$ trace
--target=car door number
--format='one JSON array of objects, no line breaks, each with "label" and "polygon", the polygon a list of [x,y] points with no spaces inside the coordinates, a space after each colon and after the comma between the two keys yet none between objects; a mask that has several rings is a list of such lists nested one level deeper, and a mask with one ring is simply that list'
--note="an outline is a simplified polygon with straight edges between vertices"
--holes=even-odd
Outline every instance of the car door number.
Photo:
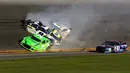
[{"label": "car door number", "polygon": [[114,52],[115,50],[116,52],[120,50],[120,46],[115,46],[114,48]]}]

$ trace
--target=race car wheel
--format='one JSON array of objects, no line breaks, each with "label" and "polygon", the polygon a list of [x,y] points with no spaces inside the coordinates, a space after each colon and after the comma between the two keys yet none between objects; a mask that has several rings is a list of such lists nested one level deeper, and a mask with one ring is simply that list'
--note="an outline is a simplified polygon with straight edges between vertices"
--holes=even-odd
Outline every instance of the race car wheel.
[{"label": "race car wheel", "polygon": [[96,48],[96,52],[101,53],[103,53],[105,51],[104,48]]},{"label": "race car wheel", "polygon": [[99,52],[99,49],[96,49],[96,52]]},{"label": "race car wheel", "polygon": [[124,51],[122,52],[127,52],[127,49],[129,48],[124,48]]},{"label": "race car wheel", "polygon": [[53,46],[52,45],[47,48],[49,49]]}]

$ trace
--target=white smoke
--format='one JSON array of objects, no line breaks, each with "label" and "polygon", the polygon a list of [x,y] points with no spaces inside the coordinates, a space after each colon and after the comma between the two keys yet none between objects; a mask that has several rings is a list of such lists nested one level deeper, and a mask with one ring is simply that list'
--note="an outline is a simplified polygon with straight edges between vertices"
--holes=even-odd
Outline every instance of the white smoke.
[{"label": "white smoke", "polygon": [[[57,21],[62,23],[69,27],[71,27],[68,19],[64,16],[61,16],[65,14],[59,14],[62,13],[66,13],[66,11],[65,11],[68,6],[66,6],[66,8],[63,6],[50,6],[46,8],[45,9],[43,5],[43,7],[37,6],[39,7],[34,7],[34,10],[32,10],[27,14],[27,18],[25,19],[30,19],[36,21],[37,21],[37,20],[42,22],[43,24],[48,26],[50,21]],[[38,11],[38,8],[40,8],[40,11]]]},{"label": "white smoke", "polygon": [[[40,7],[34,7],[34,10],[32,10],[27,14],[27,18],[26,19],[38,20],[42,21],[42,23],[48,26],[49,26],[49,23],[48,22],[52,21],[50,20],[55,20],[64,24],[67,26],[72,28],[72,31],[70,37],[68,37],[66,41],[62,44],[65,44],[60,47],[64,47],[62,46],[67,47],[71,47],[69,46],[74,47],[74,46],[76,47],[80,45],[78,40],[76,39],[78,39],[78,35],[79,35],[81,31],[84,26],[84,24],[89,20],[87,19],[91,19],[92,13],[93,15],[92,11],[89,10],[89,12],[88,10],[86,14],[86,8],[84,11],[84,8],[83,8],[78,5],[64,5],[66,6],[62,5],[64,6],[52,6],[46,7],[48,8],[44,10],[44,8],[42,9],[41,7],[41,11],[38,11],[38,8]],[[81,41],[80,43],[82,43]]]},{"label": "white smoke", "polygon": [[[70,27],[72,27],[72,31],[70,36],[67,38],[65,42],[63,42],[61,46],[58,47],[71,48],[88,47],[95,45],[93,46],[98,45],[99,42],[102,42],[102,40],[115,39],[117,37],[112,37],[113,35],[117,36],[112,32],[118,33],[120,34],[118,36],[120,40],[124,38],[124,31],[128,31],[129,30],[125,29],[127,27],[125,27],[121,29],[119,27],[120,27],[119,24],[122,26],[123,23],[126,26],[128,26],[129,18],[130,13],[129,15],[130,10],[128,5],[122,4],[116,4],[112,3],[110,4],[95,4],[77,5],[68,5],[50,6],[44,7],[46,6],[40,6],[32,8],[28,14],[27,19],[39,20],[43,22],[46,25],[48,25],[48,22],[52,20],[57,20],[67,24],[70,24]],[[117,32],[120,30],[121,33]],[[118,27],[118,28],[114,28],[114,27]],[[119,17],[121,16],[122,18]],[[114,34],[110,34],[112,33]],[[125,34],[127,34],[126,32]]]}]

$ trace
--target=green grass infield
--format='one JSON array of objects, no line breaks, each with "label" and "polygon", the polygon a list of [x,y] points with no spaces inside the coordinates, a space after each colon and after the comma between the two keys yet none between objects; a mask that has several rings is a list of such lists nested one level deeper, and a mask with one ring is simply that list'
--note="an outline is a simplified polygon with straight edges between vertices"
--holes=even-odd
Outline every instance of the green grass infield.
[{"label": "green grass infield", "polygon": [[43,58],[27,59],[23,59],[7,60],[0,60],[0,73],[130,73],[130,55],[128,54],[120,54],[122,55],[117,54],[115,55],[94,55],[78,56],[61,57],[47,57]]}]

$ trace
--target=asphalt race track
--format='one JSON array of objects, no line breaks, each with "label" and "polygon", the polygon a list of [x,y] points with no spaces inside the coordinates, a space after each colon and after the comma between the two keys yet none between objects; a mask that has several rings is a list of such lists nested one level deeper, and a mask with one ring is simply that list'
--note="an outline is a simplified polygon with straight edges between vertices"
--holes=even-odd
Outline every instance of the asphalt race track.
[{"label": "asphalt race track", "polygon": [[[22,59],[27,58],[35,58],[48,57],[61,57],[72,56],[76,56],[89,55],[98,55],[96,54],[98,53],[94,53],[88,52],[89,53],[83,52],[59,52],[55,53],[35,53],[21,54],[0,54],[0,59],[20,59],[24,58]],[[104,55],[106,54],[97,54],[99,55]]]},{"label": "asphalt race track", "polygon": [[23,19],[26,14],[26,11],[24,7],[16,6],[8,6],[4,5],[6,6],[1,6],[0,9],[1,9],[0,14],[0,47],[1,45],[0,49],[20,49],[20,48],[18,44],[18,40],[22,38],[26,33],[27,32],[25,32],[21,29],[20,28],[20,20]]},{"label": "asphalt race track", "polygon": [[[61,57],[74,56],[79,56],[92,55],[110,55],[110,54],[97,53],[91,52],[59,52],[55,53],[35,53],[21,54],[0,54],[0,61],[2,59],[6,60],[4,59],[20,59],[33,58],[40,58],[53,57]],[[124,53],[111,53],[111,55],[122,55]],[[130,52],[126,52],[125,54],[130,54]]]},{"label": "asphalt race track", "polygon": [[[69,49],[68,47],[75,48],[79,46],[82,48],[85,47],[94,47],[99,44],[101,44],[102,41],[107,40],[113,39],[126,41],[129,45],[130,44],[129,39],[130,41],[130,34],[129,36],[130,30],[129,31],[130,15],[130,6],[128,5],[123,4],[119,5],[117,4],[116,6],[115,4],[111,5],[100,5],[100,4],[96,6],[96,4],[90,4],[87,6],[83,6],[81,9],[79,5],[79,12],[74,10],[77,8],[71,9],[67,12],[64,12],[58,14],[62,14],[58,16],[61,17],[59,16],[67,17],[71,20],[71,21],[73,29],[74,30],[71,37],[70,36],[71,40],[73,38],[72,42],[66,42],[69,44],[64,43],[61,47],[65,48],[66,47]],[[25,18],[30,9],[32,10],[36,7],[28,6],[18,6],[2,5],[4,6],[0,6],[0,50],[25,50],[19,46],[19,40],[25,36],[30,34],[28,33],[21,28],[20,27],[19,25],[21,24],[20,21],[21,20]],[[62,56],[77,55],[81,55],[96,54],[98,53],[90,52],[68,52],[64,53],[61,52],[57,53],[41,53],[15,54],[0,54],[0,59],[19,58],[29,58],[51,56]],[[88,17],[90,18],[87,20],[95,18],[94,20],[87,23],[86,22]],[[95,16],[94,16],[91,11],[93,11],[91,8],[94,8],[94,11]],[[77,27],[83,30],[80,31],[77,31]],[[80,34],[76,32],[85,32],[85,34],[81,33]],[[76,38],[74,37],[78,35],[76,34],[81,35]],[[61,9],[57,9],[55,10],[62,11],[62,9]],[[44,6],[43,9],[47,7],[49,6]],[[100,17],[100,20],[99,21],[95,19],[99,19]],[[103,27],[102,29],[98,27]],[[58,13],[58,12],[55,11],[55,13]],[[73,12],[77,12],[78,13],[73,13]],[[67,13],[70,14],[67,16]],[[77,17],[76,15],[80,14]],[[66,9],[70,9],[68,8],[66,7]],[[86,43],[83,45],[81,44]],[[91,16],[92,14],[92,17],[89,16]],[[108,30],[111,29],[110,31]],[[89,11],[90,8],[90,12]],[[82,11],[83,9],[83,13]],[[102,15],[103,13],[103,17]],[[82,24],[82,28],[81,26]],[[87,11],[89,12],[86,12]],[[79,20],[78,18],[79,17]],[[85,23],[82,23],[83,22]],[[104,35],[105,34],[107,35]]]}]

